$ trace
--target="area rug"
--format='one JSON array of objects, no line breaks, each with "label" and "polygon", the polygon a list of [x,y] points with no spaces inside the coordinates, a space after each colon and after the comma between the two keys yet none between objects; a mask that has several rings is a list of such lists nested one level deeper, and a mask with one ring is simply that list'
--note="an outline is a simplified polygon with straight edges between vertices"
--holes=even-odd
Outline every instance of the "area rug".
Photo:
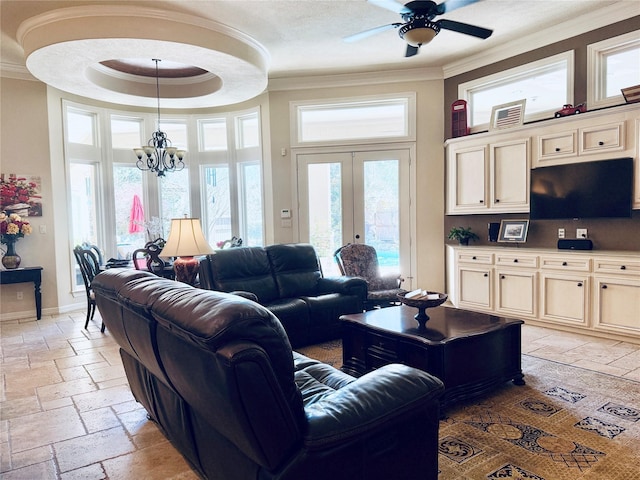
[{"label": "area rug", "polygon": [[[629,480],[640,479],[640,383],[523,354],[522,365],[526,385],[517,387],[509,382],[492,393],[471,401],[454,405],[446,411],[440,424],[439,447],[439,479],[444,480],[515,479],[524,480]],[[338,368],[342,365],[341,341],[334,341],[297,350],[308,356],[329,363]]]}]

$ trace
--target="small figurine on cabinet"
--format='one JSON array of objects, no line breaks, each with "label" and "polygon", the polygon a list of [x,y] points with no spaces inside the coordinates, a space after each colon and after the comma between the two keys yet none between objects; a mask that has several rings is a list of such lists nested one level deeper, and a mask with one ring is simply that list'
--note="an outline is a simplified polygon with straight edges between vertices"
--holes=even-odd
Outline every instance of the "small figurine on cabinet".
[{"label": "small figurine on cabinet", "polygon": [[554,117],[557,118],[570,115],[583,113],[587,111],[586,103],[582,103],[574,106],[571,104],[567,104],[563,105],[562,109],[554,113]]},{"label": "small figurine on cabinet", "polygon": [[456,100],[451,107],[452,131],[452,137],[454,138],[462,136],[465,136],[469,134],[469,129],[467,119],[467,102],[464,100]]}]

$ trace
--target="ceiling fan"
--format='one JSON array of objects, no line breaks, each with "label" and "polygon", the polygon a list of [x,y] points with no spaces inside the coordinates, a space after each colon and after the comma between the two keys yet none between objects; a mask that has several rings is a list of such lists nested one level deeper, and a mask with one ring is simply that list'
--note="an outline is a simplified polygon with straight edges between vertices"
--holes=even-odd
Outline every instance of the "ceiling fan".
[{"label": "ceiling fan", "polygon": [[369,2],[397,13],[401,16],[403,23],[394,23],[373,28],[344,38],[344,42],[354,42],[393,28],[398,28],[398,35],[407,42],[405,57],[410,57],[417,54],[420,46],[428,43],[443,29],[449,30],[485,39],[492,35],[493,31],[488,29],[447,19],[432,20],[437,16],[479,1],[481,0],[447,0],[439,4],[429,0],[415,0],[403,5],[393,0],[368,0]]}]

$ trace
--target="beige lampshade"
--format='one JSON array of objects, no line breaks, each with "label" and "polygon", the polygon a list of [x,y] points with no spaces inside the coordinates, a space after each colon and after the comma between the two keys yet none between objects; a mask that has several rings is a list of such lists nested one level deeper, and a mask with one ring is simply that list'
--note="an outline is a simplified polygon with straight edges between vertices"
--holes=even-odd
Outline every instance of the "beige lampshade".
[{"label": "beige lampshade", "polygon": [[202,231],[199,218],[178,218],[172,220],[168,241],[165,245],[160,254],[161,257],[169,257],[192,256],[202,255],[214,253],[214,249],[212,249],[206,240]]}]

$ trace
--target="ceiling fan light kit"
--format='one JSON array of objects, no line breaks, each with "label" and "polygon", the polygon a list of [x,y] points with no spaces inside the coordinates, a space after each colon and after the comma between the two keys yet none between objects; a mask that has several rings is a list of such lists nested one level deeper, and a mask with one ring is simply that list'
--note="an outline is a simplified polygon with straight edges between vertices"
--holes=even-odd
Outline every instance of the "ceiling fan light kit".
[{"label": "ceiling fan light kit", "polygon": [[400,37],[410,45],[415,47],[419,47],[428,43],[431,42],[440,31],[438,23],[432,22],[425,18],[416,18],[411,22],[404,25],[398,31]]}]

